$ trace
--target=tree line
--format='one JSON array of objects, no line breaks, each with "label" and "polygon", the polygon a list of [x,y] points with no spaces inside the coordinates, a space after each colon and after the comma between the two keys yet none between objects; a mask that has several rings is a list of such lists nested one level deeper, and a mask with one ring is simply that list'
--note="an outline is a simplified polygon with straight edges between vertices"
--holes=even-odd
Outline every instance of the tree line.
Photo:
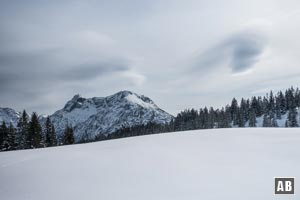
[{"label": "tree line", "polygon": [[[256,96],[246,99],[242,98],[239,103],[236,98],[232,99],[231,103],[219,109],[209,108],[206,107],[198,109],[186,109],[178,114],[170,122],[165,124],[149,123],[130,127],[124,126],[112,133],[108,134],[99,134],[94,138],[90,138],[88,134],[83,134],[77,143],[82,143],[105,140],[127,137],[152,134],[160,133],[202,129],[223,128],[246,127],[256,127],[258,123],[257,118],[261,118],[263,127],[278,127],[277,120],[285,120],[284,127],[299,127],[298,110],[300,106],[300,92],[298,88],[291,87],[283,92],[279,91],[275,95],[272,91],[264,96]],[[24,110],[16,128],[11,123],[7,125],[4,121],[0,128],[0,150],[7,150],[26,149],[46,147],[71,144],[75,144],[74,132],[72,126],[67,125],[63,135],[59,137],[56,135],[55,128],[48,115],[45,123],[42,126],[39,121],[38,116],[34,111],[30,119],[25,110]]]},{"label": "tree line", "polygon": [[299,127],[299,121],[297,111],[300,106],[300,91],[291,87],[284,92],[280,91],[274,95],[272,91],[264,96],[256,96],[246,99],[242,98],[239,103],[236,98],[232,98],[231,104],[228,104],[220,109],[209,108],[205,107],[198,110],[194,109],[187,109],[177,115],[173,122],[169,124],[174,131],[179,131],[200,129],[217,128],[246,127],[257,127],[257,118],[262,118],[262,127],[278,127],[277,121],[282,119],[283,116],[287,115],[287,119],[285,121],[285,127]]},{"label": "tree line", "polygon": [[230,103],[220,109],[208,108],[206,107],[198,109],[186,109],[178,114],[170,123],[164,124],[158,124],[152,123],[130,127],[123,127],[115,132],[106,136],[102,135],[97,136],[95,140],[103,140],[142,135],[153,134],[167,132],[171,132],[202,129],[223,128],[246,127],[256,127],[258,123],[257,118],[261,118],[262,122],[261,127],[278,127],[277,121],[282,120],[284,115],[286,118],[284,125],[286,127],[299,127],[299,121],[297,111],[300,106],[300,89],[291,87],[283,92],[279,91],[275,95],[272,91],[264,96],[255,96],[246,99],[242,98],[240,102],[234,97]]},{"label": "tree line", "polygon": [[2,122],[0,129],[0,150],[3,151],[15,150],[24,149],[32,149],[37,148],[50,147],[60,145],[74,144],[75,142],[73,129],[71,126],[67,125],[64,132],[63,136],[61,138],[57,136],[54,125],[51,121],[49,115],[46,119],[45,123],[41,125],[40,121],[39,121],[37,113],[33,112],[30,118],[24,109],[16,127],[15,128],[11,122],[8,126],[5,122]]}]

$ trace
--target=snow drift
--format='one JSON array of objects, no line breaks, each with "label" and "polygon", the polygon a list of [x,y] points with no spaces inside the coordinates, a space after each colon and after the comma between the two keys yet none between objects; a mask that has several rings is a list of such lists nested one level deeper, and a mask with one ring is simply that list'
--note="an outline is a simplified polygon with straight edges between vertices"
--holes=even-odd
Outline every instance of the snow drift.
[{"label": "snow drift", "polygon": [[127,138],[84,144],[41,149],[6,152],[0,152],[0,199],[5,200],[63,200],[67,199],[78,200],[86,199],[91,200],[103,199],[108,200],[154,200],[180,200],[184,199],[193,200],[205,199],[216,200],[224,199],[233,200],[254,200],[274,200],[274,177],[279,176],[296,177],[296,195],[280,196],[280,199],[295,199],[299,191],[298,182],[300,175],[300,138],[299,129],[285,128],[246,128],[244,129],[220,129],[189,131]]}]

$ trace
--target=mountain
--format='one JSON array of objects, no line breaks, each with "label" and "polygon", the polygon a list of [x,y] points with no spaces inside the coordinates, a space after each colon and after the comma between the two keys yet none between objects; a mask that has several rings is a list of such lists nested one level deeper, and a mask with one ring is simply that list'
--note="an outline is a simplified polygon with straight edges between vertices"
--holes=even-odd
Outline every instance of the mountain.
[{"label": "mountain", "polygon": [[49,117],[55,126],[58,135],[62,134],[67,124],[72,125],[74,129],[74,133],[77,140],[83,137],[92,139],[99,134],[104,134],[106,135],[112,133],[120,128],[146,124],[150,122],[162,124],[170,122],[173,117],[169,114],[158,107],[150,98],[128,91],[122,91],[107,97],[102,97],[84,98],[79,95],[75,95],[72,99],[65,104],[64,108],[55,112],[55,113]]},{"label": "mountain", "polygon": [[0,108],[0,123],[2,124],[3,121],[8,124],[11,122],[16,128],[18,121],[20,117],[20,113],[10,108]]},{"label": "mountain", "polygon": [[[121,128],[145,124],[151,122],[159,124],[169,123],[172,120],[173,116],[162,110],[148,97],[128,91],[122,91],[107,97],[102,97],[84,98],[77,94],[65,104],[64,108],[55,112],[55,113],[49,116],[54,125],[57,133],[60,137],[63,133],[66,125],[71,125],[74,129],[74,133],[77,140],[83,137],[93,139],[96,135],[101,134],[107,135]],[[12,122],[14,126],[16,126],[20,117],[20,113],[10,108],[0,108],[0,122],[4,121],[7,123]],[[43,124],[46,118],[41,116],[40,115],[40,120]]]}]

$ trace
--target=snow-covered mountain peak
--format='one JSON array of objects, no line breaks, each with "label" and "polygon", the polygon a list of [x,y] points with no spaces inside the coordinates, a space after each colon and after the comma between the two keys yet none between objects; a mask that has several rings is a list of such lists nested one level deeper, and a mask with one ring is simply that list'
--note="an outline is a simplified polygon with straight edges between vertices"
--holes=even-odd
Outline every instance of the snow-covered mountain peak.
[{"label": "snow-covered mountain peak", "polygon": [[50,117],[56,128],[58,134],[62,134],[67,124],[72,125],[74,128],[75,135],[79,138],[84,134],[92,138],[96,135],[101,134],[109,134],[125,126],[125,127],[146,124],[150,122],[161,124],[170,122],[173,116],[160,109],[150,98],[130,91],[121,91],[107,97],[101,97],[85,98],[79,95],[75,95],[72,99],[67,102],[63,109],[57,111],[52,115]]},{"label": "snow-covered mountain peak", "polygon": [[124,90],[125,91],[120,91],[110,96],[117,96],[121,98],[123,98],[129,95],[135,94],[134,93],[130,91]]},{"label": "snow-covered mountain peak", "polygon": [[0,122],[2,125],[2,122],[11,123],[16,127],[19,119],[20,117],[20,113],[10,108],[0,108]]},{"label": "snow-covered mountain peak", "polygon": [[131,94],[127,96],[126,95],[126,99],[131,103],[136,104],[145,108],[147,108],[158,109],[158,108],[151,99],[148,98],[144,96],[140,96],[135,94]]},{"label": "snow-covered mountain peak", "polygon": [[121,91],[117,93],[108,97],[107,98],[108,101],[119,102],[121,102],[136,105],[147,108],[158,109],[158,105],[157,107],[154,102],[149,98],[144,96],[145,95],[140,95],[130,91]]},{"label": "snow-covered mountain peak", "polygon": [[146,97],[143,95],[139,95],[133,92],[129,91],[121,91],[107,97],[101,97],[85,98],[78,94],[77,94],[70,100],[66,103],[63,109],[63,110],[67,112],[71,112],[75,109],[82,109],[93,106],[99,107],[100,106],[109,106],[113,104],[129,104],[138,105],[147,108],[159,109],[158,108],[150,98]]},{"label": "snow-covered mountain peak", "polygon": [[[85,98],[78,94],[77,94],[67,102],[63,108],[50,115],[50,118],[54,125],[58,135],[62,135],[67,125],[73,126],[76,139],[79,140],[82,136],[92,138],[99,134],[103,134],[107,135],[114,132],[119,129],[126,127],[128,127],[150,123],[164,124],[169,122],[172,120],[173,116],[162,110],[148,97],[129,91],[121,91],[106,97],[99,97]],[[4,121],[8,123],[11,122],[16,126],[21,114],[9,108],[0,108],[0,122]],[[44,123],[47,117],[40,116],[39,118],[42,123]]]},{"label": "snow-covered mountain peak", "polygon": [[81,96],[82,95],[76,94],[71,100],[66,103],[63,109],[69,112],[76,108],[80,108],[82,105],[82,104],[86,99]]}]

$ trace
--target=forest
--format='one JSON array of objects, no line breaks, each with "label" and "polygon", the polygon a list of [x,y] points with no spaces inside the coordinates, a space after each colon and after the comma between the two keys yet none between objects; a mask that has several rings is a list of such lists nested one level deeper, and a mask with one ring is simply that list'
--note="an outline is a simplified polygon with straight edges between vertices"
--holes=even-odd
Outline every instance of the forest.
[{"label": "forest", "polygon": [[120,129],[110,134],[98,134],[95,138],[91,139],[86,135],[82,135],[78,140],[75,140],[73,127],[69,125],[66,126],[63,135],[57,135],[53,124],[48,116],[45,123],[41,123],[37,113],[33,112],[30,117],[24,109],[16,128],[11,124],[2,123],[0,127],[0,146],[2,151],[39,148],[78,143],[82,143],[143,135],[201,129],[251,127],[258,127],[258,119],[262,119],[261,127],[279,127],[278,121],[284,119],[284,127],[299,127],[299,120],[298,109],[300,106],[300,92],[298,88],[291,87],[283,92],[279,90],[275,95],[272,91],[264,96],[255,96],[246,99],[242,98],[239,102],[236,98],[232,99],[231,103],[221,108],[205,107],[198,110],[193,108],[182,111],[168,123],[162,124],[149,123],[131,127],[124,126]]}]

